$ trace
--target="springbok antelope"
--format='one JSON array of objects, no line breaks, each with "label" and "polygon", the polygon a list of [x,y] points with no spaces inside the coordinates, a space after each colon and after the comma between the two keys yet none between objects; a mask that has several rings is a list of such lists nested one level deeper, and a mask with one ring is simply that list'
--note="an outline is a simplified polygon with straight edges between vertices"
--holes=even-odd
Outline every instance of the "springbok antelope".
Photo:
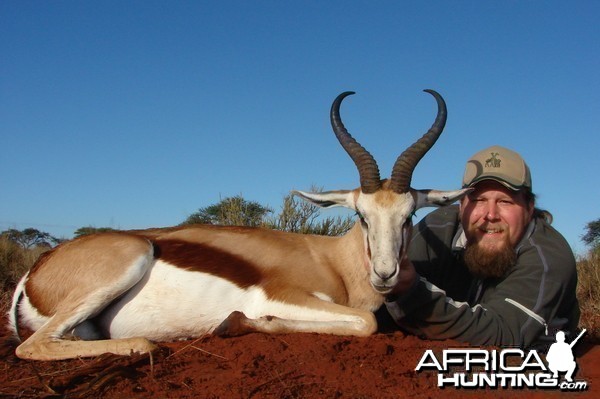
[{"label": "springbok antelope", "polygon": [[340,103],[353,92],[342,93],[334,101],[330,113],[331,123],[336,137],[357,166],[360,178],[360,187],[353,190],[313,193],[297,191],[296,195],[321,207],[343,206],[355,210],[360,220],[341,238],[295,234],[258,228],[211,226],[204,225],[97,234],[83,237],[67,242],[44,254],[17,286],[9,316],[11,326],[18,337],[18,322],[36,331],[16,349],[16,354],[23,359],[49,360],[94,356],[109,352],[122,355],[150,352],[155,348],[151,341],[162,341],[202,336],[209,333],[230,336],[256,331],[270,333],[305,332],[366,336],[376,332],[377,325],[373,312],[381,306],[385,294],[390,292],[397,282],[400,262],[405,253],[412,225],[411,216],[419,207],[447,205],[462,197],[467,191],[414,190],[410,186],[413,171],[418,162],[433,145],[446,125],[446,104],[437,92],[426,90],[435,97],[438,107],[437,117],[430,130],[398,157],[389,180],[381,180],[376,160],[346,131],[339,114]]}]

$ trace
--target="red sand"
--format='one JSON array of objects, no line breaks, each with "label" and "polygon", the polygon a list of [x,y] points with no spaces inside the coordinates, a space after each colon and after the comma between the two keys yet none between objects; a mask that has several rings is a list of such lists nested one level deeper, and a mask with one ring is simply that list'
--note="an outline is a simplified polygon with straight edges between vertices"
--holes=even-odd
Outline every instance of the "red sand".
[{"label": "red sand", "polygon": [[[379,334],[366,338],[353,338],[311,334],[268,335],[256,333],[234,338],[206,337],[196,340],[162,344],[151,360],[149,356],[122,357],[107,355],[97,358],[50,362],[36,362],[19,360],[12,354],[15,348],[5,347],[0,362],[0,397],[26,397],[179,398],[300,398],[312,397],[333,398],[397,398],[404,397],[427,398],[497,397],[600,397],[600,346],[590,344],[585,339],[576,346],[576,359],[579,366],[575,379],[587,381],[588,390],[581,393],[526,389],[470,390],[450,388],[441,389],[437,387],[437,372],[414,372],[415,367],[426,349],[433,349],[438,352],[446,348],[464,346],[452,341],[426,341],[397,332],[389,334]],[[3,326],[0,331],[2,337],[7,337],[6,330]]]}]

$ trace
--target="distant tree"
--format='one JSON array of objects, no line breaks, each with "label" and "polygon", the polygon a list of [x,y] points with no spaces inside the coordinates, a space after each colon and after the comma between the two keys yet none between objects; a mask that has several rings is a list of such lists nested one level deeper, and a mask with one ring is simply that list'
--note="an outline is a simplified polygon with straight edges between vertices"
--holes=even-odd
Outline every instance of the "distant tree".
[{"label": "distant tree", "polygon": [[202,208],[187,218],[181,225],[198,224],[204,224],[246,226],[256,227],[261,225],[267,214],[272,212],[271,209],[262,205],[257,202],[245,200],[241,195],[223,198],[219,203]]},{"label": "distant tree", "polygon": [[39,246],[43,246],[50,247],[61,242],[62,240],[52,236],[49,233],[43,232],[33,228],[27,228],[23,230],[11,229],[5,231],[0,234],[13,242],[18,243],[22,248],[28,249]]},{"label": "distant tree", "polygon": [[[305,234],[313,234],[335,236],[344,234],[353,226],[354,222],[352,216],[342,217],[327,217],[323,219],[320,218],[320,208],[313,204],[297,198],[290,194],[284,197],[282,208],[279,214],[266,220],[264,224],[267,227],[279,230]],[[319,192],[323,189],[312,186],[310,191]]]},{"label": "distant tree", "polygon": [[118,231],[118,230],[112,228],[104,227],[99,228],[90,226],[85,226],[87,227],[82,227],[78,229],[74,232],[74,237],[78,237],[91,234],[99,233],[103,232]]},{"label": "distant tree", "polygon": [[[269,217],[273,210],[256,202],[246,200],[240,195],[222,199],[219,203],[202,208],[187,218],[181,225],[200,224],[226,225],[263,227],[290,232],[309,234],[329,235],[333,236],[343,234],[351,228],[354,223],[352,216],[342,217],[334,217],[320,218],[320,208],[310,203],[297,199],[292,194],[284,197],[280,213]],[[312,191],[322,191],[322,189],[312,187]]]},{"label": "distant tree", "polygon": [[317,206],[302,200],[298,200],[292,195],[288,195],[284,197],[280,213],[265,221],[265,226],[271,228],[279,230],[297,233],[306,233],[309,231],[319,215],[319,210]]},{"label": "distant tree", "polygon": [[594,248],[600,247],[600,218],[590,222],[586,226],[586,233],[582,236],[582,240],[588,245],[592,246]]}]

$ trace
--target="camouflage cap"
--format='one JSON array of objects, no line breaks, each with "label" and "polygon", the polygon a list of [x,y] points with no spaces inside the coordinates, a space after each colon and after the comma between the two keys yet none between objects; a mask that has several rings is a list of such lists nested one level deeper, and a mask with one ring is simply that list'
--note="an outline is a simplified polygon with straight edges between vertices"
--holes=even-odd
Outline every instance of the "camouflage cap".
[{"label": "camouflage cap", "polygon": [[500,182],[511,190],[532,189],[532,183],[530,169],[520,155],[513,151],[503,147],[495,145],[478,152],[469,159],[467,163],[463,179],[463,187],[471,187],[480,181],[490,179]]}]

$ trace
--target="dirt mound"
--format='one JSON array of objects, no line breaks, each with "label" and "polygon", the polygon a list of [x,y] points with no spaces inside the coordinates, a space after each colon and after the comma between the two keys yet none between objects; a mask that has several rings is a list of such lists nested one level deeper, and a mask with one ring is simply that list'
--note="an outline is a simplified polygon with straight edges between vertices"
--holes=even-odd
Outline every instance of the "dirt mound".
[{"label": "dirt mound", "polygon": [[[297,398],[312,397],[335,398],[363,398],[436,397],[442,393],[445,398],[480,397],[521,397],[524,390],[470,390],[446,388],[442,391],[437,387],[437,372],[415,372],[415,368],[426,349],[432,349],[439,353],[443,349],[464,346],[452,341],[431,342],[394,332],[365,338],[353,338],[311,334],[270,335],[254,334],[233,338],[205,337],[201,339],[162,344],[153,355],[125,357],[106,355],[97,358],[50,362],[35,362],[19,360],[12,354],[14,348],[5,347],[0,362],[0,397],[26,397],[179,398]],[[577,361],[580,367],[575,379],[587,380],[589,389],[582,395],[591,397],[598,394],[597,384],[600,380],[600,347],[583,342],[578,347]],[[545,397],[562,393],[553,391],[527,390],[528,396]],[[3,328],[3,337],[8,336]]]}]

